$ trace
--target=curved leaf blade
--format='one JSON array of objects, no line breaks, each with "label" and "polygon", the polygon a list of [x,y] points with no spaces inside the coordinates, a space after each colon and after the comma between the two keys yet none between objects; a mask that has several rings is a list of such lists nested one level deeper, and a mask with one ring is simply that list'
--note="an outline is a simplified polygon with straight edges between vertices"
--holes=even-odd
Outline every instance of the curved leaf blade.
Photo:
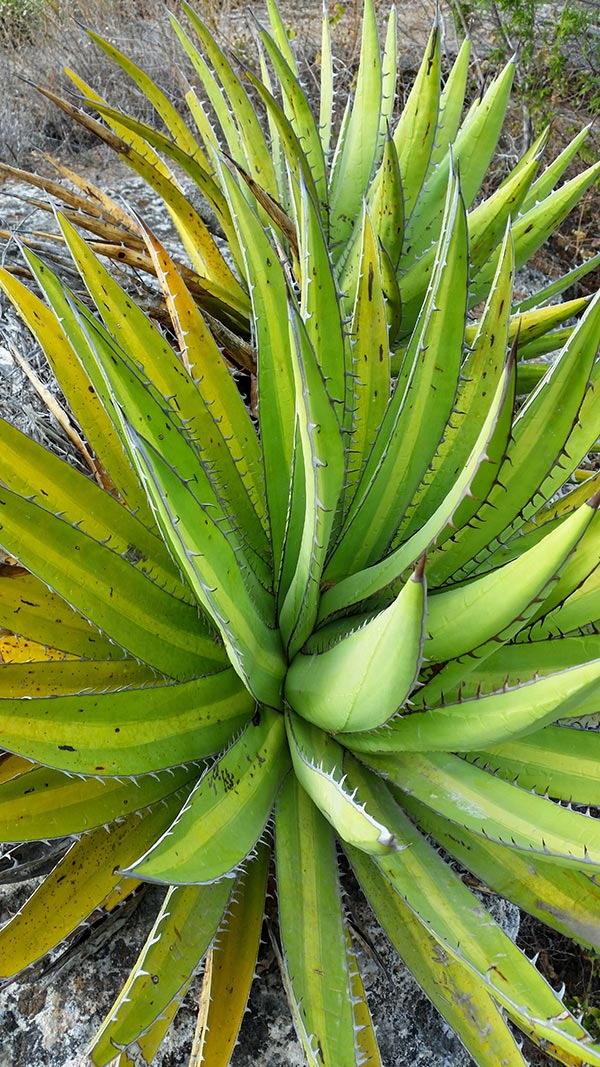
[{"label": "curved leaf blade", "polygon": [[51,767],[91,775],[137,775],[205,757],[219,750],[247,721],[254,709],[254,702],[232,668],[210,676],[179,684],[165,684],[89,694],[36,697],[26,700],[21,697],[0,699],[0,729],[5,747]]},{"label": "curved leaf blade", "polygon": [[270,816],[277,793],[289,768],[283,719],[280,714],[264,709],[260,713],[260,721],[250,723],[238,739],[206,771],[172,825],[152,847],[131,865],[129,873],[143,880],[180,884],[206,884],[231,875],[257,843]]}]

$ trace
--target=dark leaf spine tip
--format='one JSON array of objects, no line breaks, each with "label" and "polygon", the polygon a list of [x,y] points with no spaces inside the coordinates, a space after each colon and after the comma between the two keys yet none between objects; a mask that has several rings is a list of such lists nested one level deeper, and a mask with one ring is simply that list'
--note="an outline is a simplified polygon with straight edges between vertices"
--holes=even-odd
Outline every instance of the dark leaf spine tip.
[{"label": "dark leaf spine tip", "polygon": [[416,564],[415,569],[412,576],[412,580],[416,582],[422,582],[424,578],[426,562],[428,553],[424,552]]}]

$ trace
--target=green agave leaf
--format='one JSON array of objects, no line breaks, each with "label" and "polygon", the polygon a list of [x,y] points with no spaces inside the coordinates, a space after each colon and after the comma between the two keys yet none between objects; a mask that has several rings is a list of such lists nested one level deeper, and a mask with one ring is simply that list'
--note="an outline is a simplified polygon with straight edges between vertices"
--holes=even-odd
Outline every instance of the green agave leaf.
[{"label": "green agave leaf", "polygon": [[[516,215],[522,199],[530,185],[539,165],[535,157],[526,169],[517,173],[514,177],[470,213],[467,218],[469,239],[469,261],[472,277],[469,296],[469,306],[473,307],[494,291],[499,261],[504,256],[504,250],[497,251],[508,224]],[[403,302],[403,329],[416,321],[423,302],[423,295],[432,276],[437,256],[437,247],[433,246],[408,270],[401,280],[401,290]],[[485,285],[479,286],[478,268],[488,264],[490,255],[495,250],[494,267],[490,277],[487,273]]]},{"label": "green agave leaf", "polygon": [[[284,537],[282,562],[279,577],[279,601],[284,591],[290,590],[292,582],[299,580],[300,554],[306,519],[306,496],[307,486],[304,474],[304,460],[299,428],[296,423],[294,453],[292,458],[291,481]],[[290,337],[293,332],[290,328]]]},{"label": "green agave leaf", "polygon": [[402,317],[402,299],[395,269],[391,259],[384,247],[380,245],[379,251],[382,277],[382,286],[386,304],[386,317],[388,325],[390,339],[395,341],[399,334]]},{"label": "green agave leaf", "polygon": [[93,621],[105,633],[136,657],[173,677],[186,678],[218,668],[225,662],[224,653],[193,605],[178,599],[160,588],[124,557],[85,534],[77,527],[7,489],[0,488],[0,542],[9,553],[61,596],[77,611]]},{"label": "green agave leaf", "polygon": [[297,194],[303,183],[306,187],[315,205],[319,203],[318,193],[313,174],[306,157],[301,143],[291,123],[273,95],[263,82],[247,70],[246,75],[260,97],[278,134],[279,144],[291,177],[290,186],[290,213],[296,218],[302,216]]},{"label": "green agave leaf", "polygon": [[[579,717],[589,701],[600,703],[597,696],[600,677],[600,661],[594,661],[495,693],[456,703],[427,709],[427,686],[418,694],[424,711],[403,715],[387,725],[380,731],[356,735],[344,735],[340,740],[354,751],[377,752],[464,752],[501,744],[540,728],[560,718]],[[518,752],[520,742],[514,742]],[[529,788],[525,782],[519,782],[525,788]]]},{"label": "green agave leaf", "polygon": [[600,570],[597,565],[593,572],[584,580],[580,586],[557,607],[550,611],[537,621],[527,633],[526,637],[538,640],[546,637],[559,636],[580,629],[597,620],[600,616]]},{"label": "green agave leaf", "polygon": [[[539,542],[550,532],[562,524],[567,516],[571,515],[581,503],[587,499],[593,500],[600,487],[600,478],[585,470],[582,478],[574,477],[578,487],[561,497],[559,505],[556,500],[539,511],[530,522],[508,540],[502,548],[497,548],[485,561],[480,570],[486,570],[515,558]],[[555,608],[564,604],[570,595],[579,595],[580,588],[589,580],[590,584],[588,591],[593,590],[594,574],[598,562],[599,530],[600,524],[594,518],[588,530],[567,564],[546,603],[540,606],[534,616],[535,621],[541,620]],[[529,631],[524,631],[524,638],[529,640]]]},{"label": "green agave leaf", "polygon": [[[517,782],[520,787],[564,801],[598,806],[600,797],[600,785],[597,772],[600,755],[600,734],[592,730],[586,730],[570,727],[564,723],[560,726],[547,725],[540,730],[515,740],[510,739],[499,745],[486,746],[485,751],[468,753],[467,757],[480,765],[490,765],[494,773],[507,780]],[[585,715],[585,705],[578,714]],[[600,704],[596,691],[596,708]]]},{"label": "green agave leaf", "polygon": [[[280,204],[289,214],[290,210],[289,195],[290,194],[286,164],[282,142],[278,127],[271,113],[268,109],[266,119],[270,137],[271,155]],[[263,84],[272,98],[274,91],[273,81],[263,48],[259,48],[259,55],[260,75]]]},{"label": "green agave leaf", "polygon": [[[136,1057],[142,1056],[142,1063],[149,1065],[158,1050],[191,983],[191,979],[182,989],[179,995],[175,997],[163,1012],[134,1043]],[[111,1062],[110,1067],[137,1067],[139,1059],[133,1060],[125,1049]]]},{"label": "green agave leaf", "polygon": [[307,165],[310,169],[318,199],[315,203],[319,206],[320,211],[324,211],[327,201],[327,186],[324,155],[319,132],[312,110],[300,82],[271,36],[263,30],[260,34],[260,39],[272,63],[282,94],[284,111],[301,145]]},{"label": "green agave leaf", "polygon": [[440,102],[440,69],[441,39],[440,28],[436,22],[426,48],[423,60],[416,76],[399,120],[394,131],[393,138],[397,152],[404,196],[404,207],[406,218],[410,218],[418,199],[430,165],[431,155],[436,136]]},{"label": "green agave leaf", "polygon": [[89,830],[135,811],[140,811],[192,781],[198,775],[197,767],[192,765],[150,775],[139,776],[132,781],[123,781],[117,778],[81,778],[42,767],[36,768],[0,786],[0,840],[4,842],[18,842],[57,838]]},{"label": "green agave leaf", "polygon": [[[490,255],[497,250],[499,237],[508,220],[518,218],[523,212],[523,203],[539,170],[539,164],[549,136],[549,128],[545,129],[514,168],[498,189],[480,205],[469,214],[470,253],[475,285],[477,273],[482,267],[486,268]],[[473,299],[472,306],[477,302]]]},{"label": "green agave leaf", "polygon": [[374,859],[389,884],[434,938],[450,956],[466,966],[494,1000],[507,1011],[512,1020],[532,1038],[575,1062],[600,1064],[600,1046],[593,1044],[589,1035],[565,1008],[560,999],[443,859],[426,841],[394,801],[385,785],[365,768],[356,764],[355,779],[365,798],[381,816],[392,822],[400,840],[410,846],[402,854],[392,853]]},{"label": "green agave leaf", "polygon": [[[518,335],[518,354],[520,359],[524,358],[523,350],[529,348],[531,342],[537,339],[543,340],[550,331],[555,327],[575,316],[586,308],[590,302],[590,297],[580,298],[518,314],[512,308],[509,332],[509,340],[513,341]],[[472,343],[480,327],[474,325],[466,328],[465,335],[467,343]],[[492,287],[493,294],[496,283]]]},{"label": "green agave leaf", "polygon": [[211,886],[193,887],[170,887],[152,929],[131,973],[109,1014],[98,1031],[87,1053],[92,1064],[101,1067],[112,1062],[116,1049],[128,1047],[153,1024],[174,999],[180,1003],[184,991],[210,945],[222,920],[231,892],[231,882],[225,881]]},{"label": "green agave leaf", "polygon": [[568,868],[559,868],[554,864],[529,854],[524,857],[511,848],[481,838],[446,820],[412,798],[404,798],[405,806],[427,832],[432,834],[459,861],[498,893],[518,904],[520,908],[540,918],[545,924],[593,950],[597,950],[600,943],[600,888],[589,876]]},{"label": "green agave leaf", "polygon": [[161,539],[145,527],[142,522],[115,498],[90,479],[84,477],[68,463],[60,459],[4,420],[0,418],[0,477],[8,488],[76,526],[95,540],[107,545],[114,553],[119,554],[162,589],[182,600],[192,603],[191,591],[180,579],[179,573]]},{"label": "green agave leaf", "polygon": [[349,441],[347,446],[346,475],[344,494],[351,498],[359,477],[366,462],[386,409],[391,390],[390,359],[386,311],[381,264],[376,235],[369,213],[364,210],[358,282],[350,329],[353,377],[352,412]]},{"label": "green agave leaf", "polygon": [[[428,598],[426,627],[429,636],[424,646],[424,656],[435,662],[457,658],[492,639],[508,640],[521,629],[537,607],[537,599],[547,595],[560,570],[592,521],[600,499],[595,497],[575,511],[563,524],[553,530],[541,541],[513,561],[463,585],[458,585]],[[485,617],[480,611],[485,603]]]},{"label": "green agave leaf", "polygon": [[144,880],[181,884],[206,884],[230,874],[256,845],[264,830],[283,779],[290,767],[286,744],[283,716],[264,708],[257,722],[253,720],[235,742],[206,771],[175,820],[158,841],[139,859],[130,865],[129,873]]},{"label": "green agave leaf", "polygon": [[466,221],[458,184],[455,179],[449,186],[443,236],[440,245],[434,279],[406,354],[408,380],[405,391],[398,383],[383,420],[325,575],[328,581],[334,581],[360,570],[385,552],[436,450],[452,411],[460,365],[466,308],[467,266]]},{"label": "green agave leaf", "polygon": [[69,850],[16,914],[0,931],[0,977],[8,979],[16,976],[32,963],[41,958],[77,928],[119,884],[122,877],[118,869],[132,861],[137,848],[151,842],[169,823],[182,800],[182,793],[178,791],[140,814],[136,813],[109,827],[100,826],[81,837]]},{"label": "green agave leaf", "polygon": [[380,159],[386,141],[389,137],[389,130],[391,126],[396,102],[396,84],[398,69],[397,11],[396,6],[392,3],[389,13],[381,65],[381,82],[382,86],[381,99],[381,107],[376,162]]},{"label": "green agave leaf", "polygon": [[[386,251],[395,270],[397,266],[403,243],[405,211],[404,195],[398,154],[394,140],[388,135],[385,140],[381,165],[377,175],[369,191],[367,202],[377,239]],[[343,280],[340,288],[345,289]]]},{"label": "green agave leaf", "polygon": [[504,781],[454,755],[410,752],[368,756],[369,766],[386,775],[401,790],[450,820],[482,837],[563,866],[583,870],[592,875],[600,869],[600,832],[594,819]]},{"label": "green agave leaf", "polygon": [[[544,200],[520,215],[513,228],[516,265],[518,269],[526,263],[556,229],[585,193],[594,183],[600,174],[600,161],[560,187]],[[495,256],[491,256],[474,281],[471,299],[474,305],[487,290],[488,285],[495,268]]]},{"label": "green agave leaf", "polygon": [[335,154],[331,167],[329,199],[330,209],[330,245],[341,249],[350,235],[353,225],[368,187],[376,157],[382,102],[382,78],[381,59],[373,0],[364,0],[359,68],[357,74],[355,95],[346,122],[342,124]]},{"label": "green agave leaf", "polygon": [[[564,604],[571,595],[585,599],[598,584],[598,577],[596,573],[600,556],[600,516],[596,514],[562,571],[559,579],[549,595],[532,618],[530,624],[533,629],[540,620],[544,620],[548,615]],[[543,533],[546,528],[544,524],[539,532]],[[552,525],[556,525],[556,520]]]},{"label": "green agave leaf", "polygon": [[[344,452],[339,423],[306,330],[294,304],[290,300],[288,308],[290,327],[290,341],[296,401],[296,423],[300,456],[294,465],[291,494],[301,492],[304,502],[304,513],[299,531],[292,530],[285,544],[282,575],[289,573],[288,553],[292,552],[291,563],[293,569],[288,588],[280,587],[279,625],[289,659],[296,655],[312,631],[318,613],[321,577],[344,477]],[[299,491],[294,485],[297,479],[302,483]],[[290,517],[297,518],[293,508]]]},{"label": "green agave leaf", "polygon": [[373,819],[362,803],[357,800],[353,787],[351,769],[345,766],[343,749],[332,737],[304,720],[288,709],[285,714],[285,721],[292,762],[296,778],[316,806],[333,826],[342,839],[369,853],[378,853],[397,847],[395,838],[388,831],[385,824]]},{"label": "green agave leaf", "polygon": [[[136,1041],[133,1047],[142,1058],[142,1063],[151,1064],[178,1010],[182,1003],[191,984],[191,981],[181,988],[177,997],[174,997],[170,1004],[164,1008],[163,1012]],[[137,1063],[124,1051],[111,1063],[111,1067],[137,1067]]]},{"label": "green agave leaf", "polygon": [[[506,367],[490,408],[488,419],[495,411],[495,416],[489,424],[491,427],[484,453],[478,452],[479,461],[467,490],[462,496],[451,516],[436,539],[436,546],[441,545],[454,536],[463,526],[472,521],[480,506],[480,501],[486,499],[496,482],[499,469],[504,460],[510,442],[517,396],[517,366],[515,362],[515,341],[513,343]],[[419,535],[417,530],[410,541]],[[432,548],[432,559],[437,554]],[[452,491],[447,495],[452,499]]]},{"label": "green agave leaf", "polygon": [[[525,361],[537,359],[548,355],[561,349],[567,344],[572,334],[574,327],[566,327],[564,328],[555,330],[548,333],[536,340],[519,349],[520,373],[522,374],[527,372],[527,367],[520,361]],[[548,362],[544,362],[544,366],[545,372],[549,369]],[[539,377],[534,384],[538,385]]]},{"label": "green agave leaf", "polygon": [[463,108],[468,75],[471,42],[467,37],[462,43],[441,93],[437,125],[434,144],[431,153],[431,163],[432,167],[443,161],[448,151],[449,146],[455,141],[460,125],[460,120]]},{"label": "green agave leaf", "polygon": [[[387,721],[401,708],[413,687],[419,672],[424,634],[426,596],[423,560],[391,605],[368,622],[338,639],[328,648],[327,630],[318,630],[304,650],[298,653],[288,668],[285,692],[287,701],[305,719],[324,729],[332,731],[369,731]],[[316,643],[322,646],[323,651],[313,650]],[[346,625],[351,624],[352,618],[346,618]],[[397,652],[400,646],[403,650],[400,657]]]},{"label": "green agave leaf", "polygon": [[[121,352],[89,321],[88,340],[92,355],[99,364],[111,394],[119,402],[115,412],[121,423],[121,430],[151,499],[166,542],[178,560],[200,603],[213,618],[224,637],[232,660],[244,678],[249,664],[258,694],[268,703],[278,705],[283,666],[278,635],[269,624],[275,610],[270,590],[261,585],[251,566],[246,565],[239,533],[225,528],[226,517],[208,475],[181,429],[161,404],[162,396],[143,376],[125,362]],[[123,416],[122,404],[150,439],[142,438],[133,424]],[[252,561],[255,566],[260,558],[254,555]],[[204,561],[201,568],[197,562],[200,556]],[[256,626],[251,625],[256,614]]]},{"label": "green agave leaf", "polygon": [[345,418],[350,402],[350,355],[339,297],[325,235],[316,206],[310,198],[305,187],[300,190],[301,212],[298,229],[299,279],[301,294],[300,312],[329,396],[340,421]]},{"label": "green agave leaf", "polygon": [[600,252],[587,260],[541,290],[513,306],[512,313],[518,314],[537,307],[559,295],[586,276],[600,264]]},{"label": "green agave leaf", "polygon": [[[597,634],[583,637],[562,638],[549,641],[526,642],[501,646],[495,651],[486,652],[485,658],[469,658],[450,662],[433,676],[422,689],[418,689],[412,694],[411,703],[416,708],[432,707],[440,703],[455,703],[482,694],[500,690],[505,686],[515,686],[551,674],[588,663],[600,657],[600,639]],[[423,704],[422,693],[428,704]]]},{"label": "green agave leaf", "polygon": [[590,132],[589,124],[581,129],[566,147],[544,171],[533,185],[522,206],[523,214],[546,198],[552,191],[571,163]]},{"label": "green agave leaf", "polygon": [[[129,434],[139,467],[143,474],[166,542],[171,547],[200,603],[211,616],[221,635],[231,662],[241,679],[256,699],[274,707],[280,707],[281,689],[285,667],[279,632],[265,619],[266,609],[255,602],[242,573],[234,542],[193,495],[187,481],[163,459],[150,442],[139,437],[133,427],[129,427]],[[263,589],[263,601],[270,603],[269,591]]]},{"label": "green agave leaf", "polygon": [[428,521],[405,542],[381,561],[341,581],[331,589],[326,589],[321,598],[320,611],[320,622],[337,611],[358,603],[395,582],[411,564],[423,554],[446,526],[453,523],[455,514],[470,491],[479,468],[487,456],[499,417],[508,405],[512,413],[512,397],[509,389],[512,376],[510,362],[504,372],[474,447],[464,467],[446,496]]},{"label": "green agave leaf", "polygon": [[246,1008],[251,985],[254,977],[264,915],[266,886],[269,869],[269,849],[262,843],[257,846],[257,856],[248,863],[247,870],[239,875],[216,940],[207,957],[195,1040],[189,1067],[228,1067]]},{"label": "green agave leaf", "polygon": [[0,567],[0,626],[40,643],[89,660],[117,660],[125,658],[127,653],[66,603],[63,599],[50,591],[43,581],[19,568],[9,567]]},{"label": "green agave leaf", "polygon": [[285,278],[273,247],[256,215],[251,209],[230,172],[224,169],[222,175],[229,199],[241,246],[245,251],[245,265],[256,327],[259,417],[273,557],[274,574],[279,576],[287,515],[294,443],[295,397],[293,371],[289,355],[291,342],[289,333],[287,308],[288,296]]},{"label": "green agave leaf", "polygon": [[284,785],[278,798],[275,822],[275,848],[280,930],[284,964],[289,978],[295,1022],[311,1067],[328,1063],[355,1066],[359,1061],[355,1041],[350,975],[341,889],[339,881],[334,835],[330,826],[294,777],[290,776]]},{"label": "green agave leaf", "polygon": [[[560,518],[566,516],[582,503],[591,497],[600,487],[600,471],[595,474],[590,475],[582,482],[569,489],[558,497],[551,499],[541,508],[534,518],[523,527],[523,536],[539,528],[549,521],[560,520]],[[592,446],[591,452],[594,452],[596,446]]]},{"label": "green agave leaf", "polygon": [[[461,378],[452,417],[429,470],[411,502],[406,520],[399,527],[396,542],[403,541],[421,529],[456,483],[458,472],[466,467],[490,410],[489,396],[493,396],[505,374],[506,353],[510,316],[509,312],[514,262],[511,233],[507,225],[497,271],[491,291],[479,324],[469,337],[469,326],[464,333],[470,348],[461,368]],[[493,463],[483,464],[492,468],[489,472],[490,483],[493,478]],[[452,522],[460,526],[458,517],[452,516]]]},{"label": "green agave leaf", "polygon": [[[49,766],[73,772],[94,775],[137,775],[205,757],[217,751],[247,722],[253,711],[254,702],[231,668],[183,684],[159,684],[105,692],[64,695],[72,663],[43,665],[63,669],[64,681],[54,696],[0,697],[0,725],[4,747]],[[28,665],[11,665],[10,670],[21,686],[28,681]],[[120,664],[110,663],[114,684],[118,684]],[[106,685],[110,685],[108,672],[104,672]],[[126,671],[125,684],[131,684]]]},{"label": "green agave leaf", "polygon": [[[565,516],[556,516],[547,522],[541,521],[538,527],[534,522],[528,525],[527,533],[518,532],[501,547],[496,548],[480,565],[477,572],[482,574],[489,572],[492,568],[500,566],[517,558],[538,543],[554,529],[561,525]],[[565,574],[573,573],[576,566],[571,556],[564,568]],[[548,600],[554,600],[556,588],[548,596]],[[524,630],[522,635],[517,635],[517,639],[522,640],[528,631]],[[566,582],[561,573],[561,578],[557,584]],[[589,492],[585,495],[589,497]]]},{"label": "green agave leaf", "polygon": [[[194,268],[226,305],[232,305],[241,315],[248,312],[247,297],[218,248],[204,221],[181,190],[167,167],[148,143],[118,120],[107,119],[110,129],[93,119],[85,113],[46,89],[39,89],[50,100],[115,151],[151,186],[164,202]],[[105,101],[81,79],[71,72],[67,71],[71,79],[90,103],[106,105]]]},{"label": "green agave leaf", "polygon": [[[177,18],[171,13],[170,18],[172,27],[192,63],[207,98],[213,110],[229,151],[241,154],[245,163],[250,164],[246,154],[249,147],[242,142],[242,137],[235,120],[232,108],[226,94],[223,90],[213,68],[217,65],[224,83],[234,92],[240,102],[244,94],[244,90],[227,59],[215,40],[208,43],[212,53],[210,62],[205,59]],[[186,100],[206,148],[210,153],[217,141],[217,133],[195,93],[192,89]],[[205,28],[193,11],[192,16],[198,20],[196,30],[205,33]],[[204,117],[202,122],[198,121],[200,112],[195,105],[198,105]],[[258,130],[258,135],[262,140],[262,131]],[[191,92],[195,102],[193,107]]]},{"label": "green agave leaf", "polygon": [[[235,117],[234,127],[237,131],[237,139],[228,139],[229,152],[237,158],[241,146],[244,153],[244,160],[256,180],[264,186],[270,194],[276,196],[277,188],[270,152],[254,107],[237,75],[213,36],[194,10],[189,4],[183,3],[183,8],[208,57],[210,62],[224,89],[229,115]],[[176,19],[171,17],[172,25],[194,64],[207,92],[214,80],[206,64],[197,64],[198,54],[194,47],[189,48],[189,40],[182,31]],[[211,92],[211,101],[216,101],[216,92]]]},{"label": "green agave leaf", "polygon": [[[151,146],[180,166],[210,203],[231,247],[233,254],[239,252],[230,214],[225,197],[215,180],[194,155],[189,153],[167,135],[134,117],[96,101],[94,105],[99,114],[112,126],[118,124],[130,133],[140,137]],[[218,289],[212,292],[216,301]],[[230,315],[235,314],[231,308]],[[212,290],[209,284],[208,293]],[[236,263],[239,256],[235,255]]]},{"label": "green agave leaf", "polygon": [[186,153],[195,159],[208,176],[210,172],[209,163],[186,123],[169,99],[152,78],[130,59],[105,39],[90,29],[86,28],[88,36],[137,84],[163,121],[177,145]]},{"label": "green agave leaf", "polygon": [[[180,275],[175,264],[162,244],[140,219],[140,225],[155,265],[179,344],[181,360],[195,384],[197,391],[213,419],[213,437],[209,440],[219,458],[216,465],[220,468],[235,466],[245,487],[248,496],[263,525],[267,527],[264,481],[260,444],[251,419],[232,374],[196,303]],[[241,493],[236,498],[236,505],[246,517],[244,521],[253,530],[255,518],[251,513],[248,518],[246,496]],[[169,373],[164,358],[159,361],[160,374]],[[190,408],[198,404],[190,395],[188,399]],[[174,362],[174,368],[181,378],[181,368]],[[187,382],[183,391],[189,393]],[[261,545],[261,536],[256,536],[257,541]],[[225,481],[221,473],[220,482]],[[235,486],[236,481],[230,473]]]},{"label": "green agave leaf", "polygon": [[[479,290],[478,270],[486,266],[491,255],[498,247],[499,239],[508,221],[513,219],[518,212],[524,196],[537,172],[540,158],[534,157],[527,166],[519,170],[491,196],[469,214],[470,261],[474,277],[471,285]],[[474,293],[470,295],[470,306],[475,306],[478,302]],[[484,292],[487,294],[487,284]]]},{"label": "green agave leaf", "polygon": [[525,365],[517,364],[517,381],[516,386],[517,396],[527,396],[534,390],[542,379],[548,372],[548,363],[529,363]]},{"label": "green agave leaf", "polygon": [[[207,467],[219,472],[213,478],[207,477],[198,492],[218,494],[220,500],[206,500],[216,508],[224,500],[226,511],[236,515],[251,543],[257,544],[256,553],[267,553],[267,539],[259,522],[239,465],[242,457],[237,449],[234,453],[228,439],[232,431],[231,418],[221,423],[222,406],[236,389],[233,381],[229,390],[224,383],[225,375],[230,375],[223,363],[220,375],[215,366],[223,361],[214,348],[205,353],[201,389],[196,388],[191,376],[179,361],[162,335],[113,279],[72,227],[59,218],[66,242],[91,296],[102,309],[102,315],[108,331],[116,338],[124,359],[144,385],[150,380],[155,402],[154,409],[147,389],[136,391],[143,398],[137,403],[132,391],[133,383],[130,375],[125,386],[114,356],[102,362],[103,371],[110,384],[114,399],[127,410],[128,421],[133,422],[140,408],[139,418],[148,436],[164,409],[168,418],[176,418],[182,432],[165,434],[165,444],[177,458],[176,467],[183,472],[188,466],[194,481],[200,479]],[[213,400],[220,387],[223,391],[222,405],[213,410]],[[162,442],[163,426],[155,431]],[[191,443],[197,437],[200,445],[194,449]],[[240,403],[231,407],[239,415]],[[251,425],[245,436],[253,433]],[[237,448],[243,448],[243,437]],[[208,362],[212,355],[212,369]]]},{"label": "green agave leaf", "polygon": [[298,74],[295,58],[288,34],[279,8],[275,0],[266,0],[266,6],[269,18],[272,34],[278,48],[291,71],[296,75]]},{"label": "green agave leaf", "polygon": [[471,205],[485,176],[494,153],[506,111],[515,68],[512,60],[489,86],[485,94],[469,112],[463,122],[451,148],[431,173],[422,191],[407,228],[405,243],[399,267],[403,273],[423,254],[438,236],[441,230],[444,208],[444,198],[451,173],[460,171],[461,190],[466,207]]},{"label": "green agave leaf", "polygon": [[[215,463],[210,461],[210,448],[201,449],[193,433],[202,433],[200,444],[212,433],[211,441],[217,440],[222,430],[215,428],[207,408],[203,409],[204,418],[181,419],[181,410],[175,394],[173,402],[164,400],[162,391],[107,337],[97,330],[92,320],[88,320],[89,361],[94,359],[116,406],[115,413],[119,421],[121,433],[126,441],[142,480],[146,478],[145,469],[141,466],[136,434],[140,433],[156,453],[185,484],[197,508],[210,515],[211,521],[224,530],[228,544],[235,550],[244,584],[253,594],[257,607],[265,618],[272,619],[274,612],[274,601],[270,590],[271,572],[264,558],[255,547],[254,534],[257,538],[263,552],[269,552],[266,537],[240,479],[230,488],[233,497],[237,488],[241,498],[240,515],[236,515],[234,502],[222,496],[215,471]],[[233,459],[226,444],[229,465],[233,465]],[[242,517],[249,519],[248,526],[242,524]],[[191,381],[183,369],[184,381]],[[163,532],[163,537],[169,544],[169,536]]]},{"label": "green agave leaf", "polygon": [[[95,455],[102,457],[102,466],[113,484],[132,512],[136,513],[148,528],[156,527],[139,481],[100,399],[77,358],[76,349],[68,323],[63,329],[54,314],[20,282],[0,267],[0,285],[22,318],[37,338],[48,360],[78,424],[85,428],[86,437]],[[58,280],[29,251],[26,255],[46,296],[49,288],[59,286]]]},{"label": "green agave leaf", "polygon": [[344,845],[352,866],[366,897],[390,940],[434,1005],[457,1034],[480,1067],[496,1067],[501,1063],[509,1067],[525,1067],[525,1062],[508,1027],[503,1020],[483,980],[474,975],[459,959],[451,956],[392,887],[370,858],[356,849]]},{"label": "green agave leaf", "polygon": [[129,508],[153,533],[158,533],[157,525],[135,468],[128,444],[122,433],[114,400],[94,361],[90,359],[89,338],[91,334],[100,336],[99,344],[103,343],[108,334],[101,325],[72,293],[32,252],[26,250],[25,255],[29,266],[54,314],[52,318],[55,328],[57,323],[62,323],[72,345],[74,358],[85,386],[90,393],[96,396],[118,442],[122,458],[127,462],[130,481],[134,482],[136,495],[133,507],[131,491],[123,492],[117,484],[119,494]]},{"label": "green agave leaf", "polygon": [[333,60],[331,42],[331,35],[328,11],[324,4],[321,24],[322,28],[320,58],[320,86],[319,109],[319,121],[318,126],[322,149],[326,160],[329,156],[331,145],[332,125],[334,106],[334,83]]},{"label": "green agave leaf", "polygon": [[499,678],[501,673],[503,681],[509,674],[513,678],[518,677],[524,679],[537,673],[541,675],[550,673],[555,669],[564,669],[597,658],[600,651],[600,634],[587,634],[581,636],[525,643],[503,648],[489,657],[482,666],[483,671],[493,672]]}]

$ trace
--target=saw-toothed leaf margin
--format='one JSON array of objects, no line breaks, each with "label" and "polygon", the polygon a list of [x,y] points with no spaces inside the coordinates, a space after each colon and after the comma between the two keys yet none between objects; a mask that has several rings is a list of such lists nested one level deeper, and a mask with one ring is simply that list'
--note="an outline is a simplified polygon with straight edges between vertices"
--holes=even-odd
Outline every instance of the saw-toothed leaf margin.
[{"label": "saw-toothed leaf margin", "polygon": [[[7,844],[72,837],[73,844],[0,934],[0,980],[13,981],[80,927],[98,907],[109,912],[145,880],[166,886],[164,903],[125,987],[84,1055],[90,1065],[150,1063],[199,967],[204,972],[191,1067],[232,1065],[268,907],[273,950],[309,1067],[384,1065],[360,974],[342,887],[350,867],[394,946],[480,1067],[525,1065],[506,1018],[562,1063],[600,1067],[600,1047],[487,913],[444,856],[588,949],[600,950],[600,823],[587,807],[600,803],[600,488],[584,464],[599,440],[600,297],[545,306],[593,267],[586,264],[524,301],[513,301],[514,275],[597,179],[600,164],[562,181],[586,133],[544,168],[545,130],[497,190],[480,193],[504,120],[514,69],[511,62],[463,116],[468,43],[445,75],[437,24],[402,114],[395,106],[396,16],[393,8],[380,41],[373,0],[366,0],[356,88],[337,117],[330,25],[324,16],[320,100],[314,113],[280,13],[270,0],[253,70],[229,57],[188,3],[172,26],[200,82],[179,114],[149,76],[95,32],[90,36],[137,86],[163,122],[162,132],[114,108],[74,74],[80,104],[45,94],[116,152],[162,197],[182,244],[180,257],[120,205],[63,168],[73,185],[28,176],[54,202],[76,292],[29,247],[19,272],[35,279],[35,289],[1,268],[0,284],[46,354],[83,436],[92,480],[4,423],[0,432],[0,636],[0,839]],[[147,315],[99,257],[155,274],[158,315]],[[210,232],[178,179],[181,169],[213,209],[228,250]],[[239,390],[236,367],[250,376],[250,389]]]}]

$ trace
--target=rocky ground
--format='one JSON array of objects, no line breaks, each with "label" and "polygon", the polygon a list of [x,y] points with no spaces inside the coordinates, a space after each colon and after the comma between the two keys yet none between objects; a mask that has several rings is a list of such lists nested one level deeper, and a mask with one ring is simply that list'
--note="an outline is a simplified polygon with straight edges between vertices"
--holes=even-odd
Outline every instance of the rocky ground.
[{"label": "rocky ground", "polygon": [[[0,993],[0,1067],[84,1067],[83,1051],[121,987],[148,932],[161,901],[161,891],[151,888],[138,908],[121,929],[108,929],[95,942],[72,954],[66,966],[34,982],[22,981]],[[354,923],[373,946],[366,952],[359,947],[360,962],[385,1067],[468,1067],[473,1062],[400,961],[373,920],[356,891],[351,891],[349,906]],[[247,1013],[233,1061],[233,1067],[304,1067],[303,1054],[295,1034],[276,963],[268,941],[263,943]],[[155,1062],[157,1067],[183,1067],[188,1062],[195,1024],[195,1011],[201,981],[196,979]],[[519,910],[502,900],[484,895],[481,899],[513,939],[519,928]],[[24,899],[27,887],[3,890],[0,906],[0,920],[5,920]]]}]

